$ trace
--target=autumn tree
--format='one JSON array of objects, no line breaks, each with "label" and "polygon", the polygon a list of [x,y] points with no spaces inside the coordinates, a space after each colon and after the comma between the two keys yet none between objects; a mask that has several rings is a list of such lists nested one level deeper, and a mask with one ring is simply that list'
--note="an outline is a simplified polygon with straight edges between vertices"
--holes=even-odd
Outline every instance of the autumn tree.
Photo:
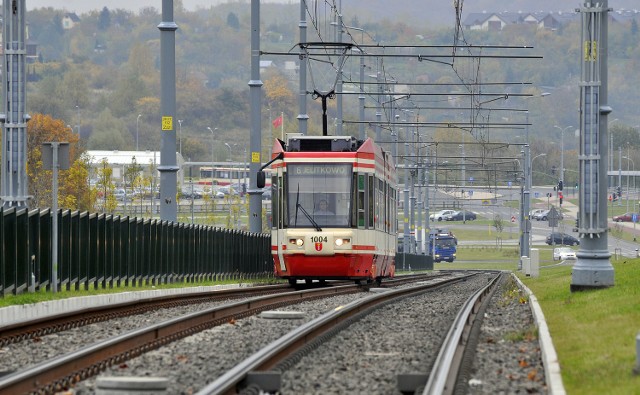
[{"label": "autumn tree", "polygon": [[108,29],[110,27],[111,23],[111,14],[108,8],[105,6],[100,13],[98,21],[98,28],[103,31]]},{"label": "autumn tree", "polygon": [[264,82],[264,87],[265,95],[268,107],[274,110],[278,110],[282,111],[294,108],[294,92],[290,89],[288,81],[282,74],[275,72],[269,72],[267,77]]},{"label": "autumn tree", "polygon": [[59,202],[60,206],[73,210],[88,211],[94,211],[97,198],[97,189],[92,187],[89,182],[89,173],[91,158],[84,152],[79,158],[74,161],[69,170],[65,172],[66,176],[59,190]]},{"label": "autumn tree", "polygon": [[[33,196],[33,207],[51,207],[52,172],[43,169],[41,148],[44,142],[70,142],[70,161],[72,165],[69,170],[63,170],[59,172],[59,185],[62,192],[59,196],[59,203],[61,207],[76,208],[81,208],[76,202],[89,202],[88,189],[79,187],[83,180],[88,186],[88,162],[79,159],[82,153],[79,143],[79,137],[59,119],[55,119],[48,115],[34,114],[32,118],[27,125],[27,169],[29,194]],[[75,200],[67,198],[74,187],[80,188],[73,192],[76,203],[66,207],[66,203]]]},{"label": "autumn tree", "polygon": [[103,212],[112,213],[117,206],[117,201],[114,195],[115,185],[113,179],[113,170],[109,165],[108,158],[101,158],[97,172],[98,177],[97,184],[98,193],[101,195],[103,204],[101,208]]},{"label": "autumn tree", "polygon": [[98,116],[94,121],[94,128],[87,145],[93,149],[112,150],[126,150],[132,146],[134,140],[123,120],[113,116],[110,110],[106,107]]}]

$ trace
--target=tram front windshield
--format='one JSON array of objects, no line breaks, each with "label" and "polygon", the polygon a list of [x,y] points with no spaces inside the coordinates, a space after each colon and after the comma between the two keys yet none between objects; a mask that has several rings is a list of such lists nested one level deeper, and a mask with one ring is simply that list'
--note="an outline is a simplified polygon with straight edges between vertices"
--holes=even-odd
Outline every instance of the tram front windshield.
[{"label": "tram front windshield", "polygon": [[350,227],[352,167],[350,164],[338,164],[309,163],[305,164],[287,164],[287,190],[286,209],[287,217],[285,221],[288,227]]}]

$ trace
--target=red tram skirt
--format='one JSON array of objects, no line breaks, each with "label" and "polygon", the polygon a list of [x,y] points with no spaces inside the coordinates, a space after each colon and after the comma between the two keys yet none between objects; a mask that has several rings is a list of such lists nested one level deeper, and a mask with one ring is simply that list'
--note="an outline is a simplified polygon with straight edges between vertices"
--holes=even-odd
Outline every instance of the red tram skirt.
[{"label": "red tram skirt", "polygon": [[[381,261],[383,257],[378,256],[374,261],[374,254],[337,254],[333,256],[306,256],[302,254],[298,254],[284,255],[284,258],[286,270],[282,271],[278,256],[274,254],[274,263],[275,273],[277,277],[281,277],[339,279],[356,279],[394,276],[393,264],[382,265]],[[376,273],[376,267],[382,266],[386,266],[385,272],[381,273]]]}]

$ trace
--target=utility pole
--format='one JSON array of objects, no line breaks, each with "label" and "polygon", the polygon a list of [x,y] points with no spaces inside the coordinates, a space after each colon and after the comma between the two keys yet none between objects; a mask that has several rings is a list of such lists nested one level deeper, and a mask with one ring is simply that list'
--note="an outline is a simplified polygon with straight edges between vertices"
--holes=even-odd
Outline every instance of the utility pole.
[{"label": "utility pole", "polygon": [[[301,45],[299,56],[300,61],[299,68],[299,113],[298,118],[299,132],[306,136],[307,133],[307,125],[309,117],[307,113],[307,65],[308,61],[306,51]],[[307,9],[306,4],[306,0],[300,0],[300,17],[299,28],[300,44],[306,43],[307,39],[307,28],[306,13]],[[271,118],[269,125],[271,131]]]},{"label": "utility pole", "polygon": [[608,105],[608,69],[607,65],[608,35],[608,0],[587,0],[577,11],[582,14],[581,66],[580,99],[580,131],[579,174],[580,184],[579,195],[578,232],[581,238],[580,249],[577,254],[577,259],[572,272],[571,291],[577,291],[610,287],[614,285],[614,269],[610,262],[611,255],[608,248],[607,199],[607,169],[608,115],[613,110]]},{"label": "utility pole", "polygon": [[176,100],[175,77],[175,31],[179,28],[173,20],[173,0],[162,0],[162,22],[157,26],[161,33],[161,128],[162,138],[160,164],[158,168],[160,175],[160,219],[168,221],[177,221],[177,204],[176,200],[177,190],[177,173],[178,169],[176,154],[176,135],[175,126]]},{"label": "utility pole", "polygon": [[[251,0],[251,79],[248,84],[250,88],[250,103],[251,121],[250,144],[250,173],[248,193],[250,198],[249,205],[249,231],[253,233],[262,233],[262,189],[257,189],[257,175],[261,165],[261,108],[262,82],[260,78],[260,0]],[[306,69],[299,72],[306,73]]]},{"label": "utility pole", "polygon": [[3,69],[2,76],[3,86],[8,89],[2,89],[3,106],[0,121],[3,125],[2,136],[2,169],[0,189],[0,198],[4,207],[28,208],[28,180],[26,168],[27,152],[27,129],[26,125],[30,117],[26,112],[26,72],[25,1],[3,1],[3,8]]}]

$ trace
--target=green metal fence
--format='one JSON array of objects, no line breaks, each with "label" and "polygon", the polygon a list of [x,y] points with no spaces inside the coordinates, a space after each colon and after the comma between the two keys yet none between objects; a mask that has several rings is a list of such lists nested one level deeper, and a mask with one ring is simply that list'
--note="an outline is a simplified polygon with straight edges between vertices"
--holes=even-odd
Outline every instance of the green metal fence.
[{"label": "green metal fence", "polygon": [[[57,290],[101,289],[123,286],[137,286],[225,279],[250,278],[273,275],[273,262],[270,249],[270,235],[152,219],[62,210],[58,210]],[[0,211],[0,296],[52,288],[52,215],[49,209],[28,211],[24,209],[7,208]]]}]

